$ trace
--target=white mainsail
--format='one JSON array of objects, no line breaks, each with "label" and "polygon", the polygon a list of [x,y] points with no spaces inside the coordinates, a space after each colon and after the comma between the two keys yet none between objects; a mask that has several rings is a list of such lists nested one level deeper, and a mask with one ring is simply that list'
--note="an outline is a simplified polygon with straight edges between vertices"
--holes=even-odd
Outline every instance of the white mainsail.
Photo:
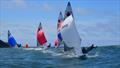
[{"label": "white mainsail", "polygon": [[64,21],[62,25],[61,33],[62,35],[63,40],[66,44],[68,47],[74,47],[75,53],[76,55],[81,56],[83,55],[80,44],[81,44],[81,39],[78,32],[77,32],[74,20],[72,15],[71,15],[67,17]]},{"label": "white mainsail", "polygon": [[76,55],[81,56],[83,55],[82,50],[80,44],[81,46],[81,39],[78,32],[77,31],[74,20],[74,18],[71,5],[70,2],[68,2],[65,12],[64,20],[62,24],[61,30],[60,30],[64,43],[64,47],[65,45],[64,50],[67,46],[68,47],[72,48],[73,46]]}]

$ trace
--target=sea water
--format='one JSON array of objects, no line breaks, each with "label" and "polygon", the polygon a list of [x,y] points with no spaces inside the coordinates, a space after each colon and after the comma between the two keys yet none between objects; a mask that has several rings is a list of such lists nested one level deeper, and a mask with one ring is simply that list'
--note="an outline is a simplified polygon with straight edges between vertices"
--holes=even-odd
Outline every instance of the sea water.
[{"label": "sea water", "polygon": [[0,48],[0,68],[120,68],[120,46],[102,46],[104,47],[99,47],[93,50],[87,55],[87,59],[83,60],[75,57],[75,56],[70,54],[70,55],[64,53],[63,49],[61,48],[55,49],[57,48],[51,48],[48,50],[42,50],[38,48],[37,49],[35,48]]}]

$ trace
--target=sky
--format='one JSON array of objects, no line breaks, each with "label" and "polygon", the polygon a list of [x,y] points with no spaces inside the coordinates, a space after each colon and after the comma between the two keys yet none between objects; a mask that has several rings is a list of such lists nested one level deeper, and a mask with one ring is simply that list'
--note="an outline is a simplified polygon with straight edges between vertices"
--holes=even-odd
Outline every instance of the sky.
[{"label": "sky", "polygon": [[43,29],[45,33],[48,43],[54,44],[54,41],[57,37],[57,24],[58,16],[60,11],[64,14],[65,9],[68,2],[70,1],[71,3],[72,8],[74,17],[75,17],[75,23],[80,36],[82,38],[82,42],[81,46],[89,46],[92,44],[94,44],[98,46],[111,45],[120,45],[120,0],[0,0],[0,39],[1,39],[7,42],[7,31],[10,30],[10,31],[15,38],[17,42],[23,44],[21,45],[25,45],[27,42],[29,45],[30,46],[36,46],[36,33],[40,22],[42,23]]}]

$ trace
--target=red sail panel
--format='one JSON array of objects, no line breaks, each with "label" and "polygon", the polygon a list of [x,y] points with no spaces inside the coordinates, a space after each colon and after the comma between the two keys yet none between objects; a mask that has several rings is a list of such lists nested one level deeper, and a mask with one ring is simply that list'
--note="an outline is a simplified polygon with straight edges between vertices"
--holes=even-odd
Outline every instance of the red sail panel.
[{"label": "red sail panel", "polygon": [[37,35],[37,39],[41,46],[43,46],[43,43],[44,45],[47,41],[44,34],[43,30],[39,30],[41,31],[38,31]]}]

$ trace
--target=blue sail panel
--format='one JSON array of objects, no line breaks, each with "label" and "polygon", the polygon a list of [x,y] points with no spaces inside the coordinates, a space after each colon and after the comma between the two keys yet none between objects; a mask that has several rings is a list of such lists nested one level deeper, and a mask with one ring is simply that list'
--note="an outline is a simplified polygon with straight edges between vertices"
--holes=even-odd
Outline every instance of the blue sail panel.
[{"label": "blue sail panel", "polygon": [[9,43],[11,47],[15,47],[17,44],[16,39],[15,41],[14,37],[9,37],[8,39],[8,43]]},{"label": "blue sail panel", "polygon": [[60,32],[58,34],[58,40],[61,41],[63,40]]}]

